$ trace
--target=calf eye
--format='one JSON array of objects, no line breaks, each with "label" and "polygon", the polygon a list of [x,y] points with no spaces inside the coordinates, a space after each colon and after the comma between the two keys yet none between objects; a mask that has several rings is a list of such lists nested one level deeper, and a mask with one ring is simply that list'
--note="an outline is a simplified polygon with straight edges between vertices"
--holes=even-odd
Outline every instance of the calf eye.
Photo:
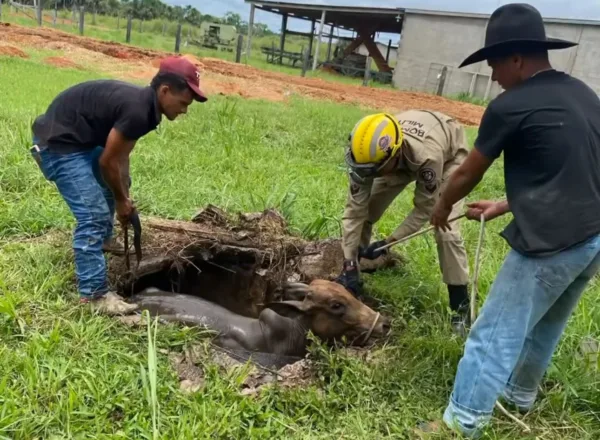
[{"label": "calf eye", "polygon": [[330,305],[330,309],[334,312],[339,313],[343,313],[343,312],[345,308],[344,304],[337,302],[335,302]]}]

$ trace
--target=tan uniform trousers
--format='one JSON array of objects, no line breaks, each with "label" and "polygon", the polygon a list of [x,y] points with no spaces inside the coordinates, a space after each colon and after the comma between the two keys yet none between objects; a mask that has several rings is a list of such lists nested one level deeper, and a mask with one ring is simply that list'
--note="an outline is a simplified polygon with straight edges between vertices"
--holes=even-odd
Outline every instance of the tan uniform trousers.
[{"label": "tan uniform trousers", "polygon": [[[440,268],[444,283],[452,285],[467,285],[469,281],[469,274],[468,259],[462,236],[460,232],[460,219],[458,221],[451,223],[451,231],[434,230]],[[393,178],[381,177],[374,180],[368,207],[368,220],[364,223],[361,235],[360,245],[366,249],[371,240],[372,227],[381,217],[394,200],[414,179],[407,174],[393,175]],[[414,203],[415,207],[426,206],[426,210],[415,208],[411,221],[420,224],[414,229],[419,229],[428,222],[432,214],[434,203],[423,203],[419,198],[427,199],[421,192],[415,192]],[[460,152],[455,158],[444,165],[441,190],[443,191],[451,174],[459,167],[466,157],[466,153]],[[451,123],[447,125],[452,129],[453,142],[458,142],[466,146],[466,140],[464,136],[464,132],[459,125]],[[461,215],[464,211],[464,199],[455,204],[449,218]]]}]

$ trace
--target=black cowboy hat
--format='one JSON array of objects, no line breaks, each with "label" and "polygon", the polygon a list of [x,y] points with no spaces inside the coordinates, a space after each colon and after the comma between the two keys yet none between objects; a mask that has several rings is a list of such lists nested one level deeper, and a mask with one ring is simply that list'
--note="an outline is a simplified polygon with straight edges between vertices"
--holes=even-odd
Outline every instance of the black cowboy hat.
[{"label": "black cowboy hat", "polygon": [[560,49],[568,48],[577,45],[577,43],[559,39],[546,37],[543,19],[539,11],[531,5],[523,3],[512,3],[500,7],[494,11],[489,20],[486,31],[485,47],[477,51],[465,59],[459,67],[462,67],[495,57],[509,55],[516,50],[530,51]]}]

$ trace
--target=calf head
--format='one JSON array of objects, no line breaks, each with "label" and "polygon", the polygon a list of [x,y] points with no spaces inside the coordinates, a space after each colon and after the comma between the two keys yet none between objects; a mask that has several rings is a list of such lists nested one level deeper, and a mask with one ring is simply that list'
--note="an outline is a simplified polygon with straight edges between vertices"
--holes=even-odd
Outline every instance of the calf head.
[{"label": "calf head", "polygon": [[330,281],[318,279],[313,281],[310,285],[299,283],[289,283],[284,288],[284,301],[269,304],[267,307],[284,316],[302,319],[313,333],[322,339],[330,341],[338,339],[345,335],[353,345],[363,345],[368,337],[382,337],[390,331],[389,320],[358,300],[341,285]]}]

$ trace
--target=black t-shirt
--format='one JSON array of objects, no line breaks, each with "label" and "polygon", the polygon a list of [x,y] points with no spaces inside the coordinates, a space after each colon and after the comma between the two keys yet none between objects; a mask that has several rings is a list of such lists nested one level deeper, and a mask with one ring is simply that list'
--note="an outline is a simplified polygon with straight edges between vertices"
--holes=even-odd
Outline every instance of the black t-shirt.
[{"label": "black t-shirt", "polygon": [[112,128],[117,128],[127,139],[136,140],[157,127],[161,119],[155,91],[149,87],[141,87],[128,83],[115,80],[95,80],[78,84],[60,93],[52,102],[45,113],[37,118],[32,127],[34,135],[39,139],[38,144],[47,146],[53,151],[64,153],[83,151],[99,146],[104,147],[108,136]]},{"label": "black t-shirt", "polygon": [[515,88],[501,94],[490,104],[484,113],[475,147],[488,158],[495,159],[504,151],[504,169],[507,198],[514,219],[501,234],[513,249],[527,256],[548,256],[580,243],[600,232],[600,98],[581,81],[562,72],[550,70],[539,73]]}]

